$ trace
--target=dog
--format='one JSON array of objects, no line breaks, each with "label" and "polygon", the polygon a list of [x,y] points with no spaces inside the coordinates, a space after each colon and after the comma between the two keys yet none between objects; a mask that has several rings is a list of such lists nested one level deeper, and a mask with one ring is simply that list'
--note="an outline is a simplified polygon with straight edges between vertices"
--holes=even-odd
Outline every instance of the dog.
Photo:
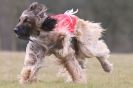
[{"label": "dog", "polygon": [[77,12],[78,11],[69,10],[64,13],[65,14],[49,15],[46,13],[47,9],[45,5],[35,2],[34,2],[25,10],[23,12],[19,19],[19,21],[14,30],[14,31],[18,37],[19,38],[25,40],[29,40],[29,43],[27,44],[24,65],[20,74],[19,82],[22,84],[27,83],[29,83],[37,80],[37,74],[38,70],[42,67],[42,61],[44,57],[53,54],[58,58],[58,60],[62,66],[69,75],[69,77],[73,83],[86,83],[87,81],[84,70],[85,68],[84,63],[86,58],[96,57],[100,63],[104,71],[109,72],[112,70],[112,65],[108,60],[108,58],[110,54],[110,52],[107,46],[101,38],[102,34],[104,30],[100,25],[99,23],[95,23],[88,21],[86,21],[73,14]]}]

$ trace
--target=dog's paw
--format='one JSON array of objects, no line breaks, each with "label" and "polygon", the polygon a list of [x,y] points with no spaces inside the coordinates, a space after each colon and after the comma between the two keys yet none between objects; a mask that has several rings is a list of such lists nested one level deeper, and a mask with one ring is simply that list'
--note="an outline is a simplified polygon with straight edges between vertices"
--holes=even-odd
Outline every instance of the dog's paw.
[{"label": "dog's paw", "polygon": [[103,68],[105,72],[111,72],[113,69],[113,64],[108,63],[104,63],[102,66],[102,68]]},{"label": "dog's paw", "polygon": [[27,81],[29,80],[20,79],[19,78],[19,83],[22,85],[30,83]]}]

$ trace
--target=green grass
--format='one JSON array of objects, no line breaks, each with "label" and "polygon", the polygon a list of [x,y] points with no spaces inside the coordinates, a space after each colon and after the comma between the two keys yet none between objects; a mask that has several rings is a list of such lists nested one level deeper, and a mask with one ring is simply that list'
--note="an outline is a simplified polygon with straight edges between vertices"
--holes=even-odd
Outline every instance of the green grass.
[{"label": "green grass", "polygon": [[56,73],[58,72],[59,66],[57,65],[56,58],[52,56],[48,57],[44,60],[44,63],[45,67],[40,70],[38,77],[39,77],[41,81],[36,83],[34,83],[27,85],[20,85],[18,82],[18,81],[17,77],[20,72],[23,65],[24,55],[24,53],[2,52],[0,52],[0,88],[40,88],[133,88],[133,54],[115,54],[111,55],[110,60],[114,65],[114,69],[112,73],[105,73],[102,69],[98,61],[94,58],[92,58],[88,59],[87,64],[87,75],[88,83],[86,84],[81,84],[65,83],[63,79],[64,78],[60,78],[56,77]]}]

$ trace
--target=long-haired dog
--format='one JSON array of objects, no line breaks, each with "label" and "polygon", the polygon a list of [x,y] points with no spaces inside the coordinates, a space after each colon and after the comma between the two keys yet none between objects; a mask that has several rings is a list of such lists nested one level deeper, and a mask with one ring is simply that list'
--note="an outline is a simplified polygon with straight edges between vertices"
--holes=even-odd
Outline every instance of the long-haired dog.
[{"label": "long-haired dog", "polygon": [[46,12],[47,8],[46,9],[45,5],[35,2],[33,3],[32,3],[28,9],[24,10],[21,16],[20,17],[19,21],[14,30],[14,31],[20,39],[29,40],[29,42],[27,45],[24,66],[21,72],[20,77],[20,83],[24,83],[31,82],[35,80],[36,80],[36,76],[38,71],[42,66],[42,61],[45,56],[53,54],[57,57],[61,64],[69,74],[73,82],[80,83],[84,83],[86,82],[86,78],[84,72],[84,64],[85,58],[87,58],[96,57],[99,61],[102,67],[106,72],[110,72],[112,68],[112,64],[106,59],[109,57],[110,52],[104,41],[100,39],[104,30],[100,25],[99,23],[95,23],[81,19],[73,14],[77,12],[78,11],[75,12],[72,10],[67,11],[63,14],[52,15],[48,15]]}]

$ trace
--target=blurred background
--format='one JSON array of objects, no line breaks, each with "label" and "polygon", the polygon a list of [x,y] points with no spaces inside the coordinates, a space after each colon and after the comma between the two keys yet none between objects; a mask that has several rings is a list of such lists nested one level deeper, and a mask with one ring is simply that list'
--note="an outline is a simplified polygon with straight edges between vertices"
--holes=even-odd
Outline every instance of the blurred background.
[{"label": "blurred background", "polygon": [[133,51],[133,0],[0,0],[0,51],[24,51],[26,46],[27,42],[22,40],[17,39],[14,33],[13,34],[13,30],[18,21],[18,19],[24,9],[26,9],[29,5],[30,4],[35,1],[40,2],[44,4],[49,8],[48,11],[50,13],[62,13],[69,9],[73,9],[72,8],[76,10],[78,7],[79,11],[76,15],[77,15],[81,18],[95,22],[101,22],[104,29],[105,27],[106,31],[103,36],[104,39],[107,44],[112,52],[117,53],[132,53]]}]

